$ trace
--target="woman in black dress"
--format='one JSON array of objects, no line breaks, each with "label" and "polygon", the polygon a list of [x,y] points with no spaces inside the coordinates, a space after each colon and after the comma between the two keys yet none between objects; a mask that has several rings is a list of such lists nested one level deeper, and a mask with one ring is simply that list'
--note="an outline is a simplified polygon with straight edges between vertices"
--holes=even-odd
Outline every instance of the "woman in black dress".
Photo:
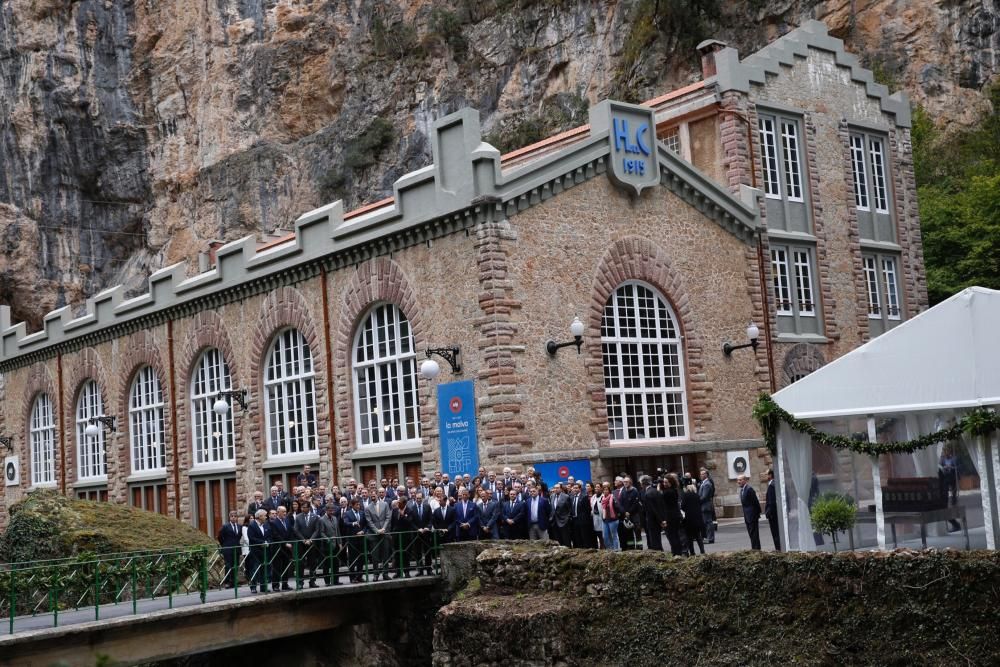
[{"label": "woman in black dress", "polygon": [[682,525],[682,519],[679,494],[680,484],[676,474],[670,473],[665,477],[662,491],[663,499],[666,509],[666,527],[664,531],[670,544],[671,554],[679,556],[684,554],[681,543],[680,532]]},{"label": "woman in black dress", "polygon": [[687,486],[682,493],[681,502],[681,508],[684,513],[684,527],[687,538],[687,546],[689,555],[695,555],[694,546],[696,541],[702,555],[705,551],[702,536],[705,527],[700,500],[696,487],[692,484]]}]

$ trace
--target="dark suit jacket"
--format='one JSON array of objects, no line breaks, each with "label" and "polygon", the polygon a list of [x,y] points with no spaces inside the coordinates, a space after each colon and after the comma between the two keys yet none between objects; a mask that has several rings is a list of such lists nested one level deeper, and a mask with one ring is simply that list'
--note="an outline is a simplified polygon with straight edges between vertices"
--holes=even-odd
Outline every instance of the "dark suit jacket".
[{"label": "dark suit jacket", "polygon": [[[593,530],[593,524],[592,509],[589,498],[583,493],[576,496],[570,497],[569,507],[571,516],[571,521],[574,527],[579,530]],[[576,511],[575,517],[573,514],[574,507]]]},{"label": "dark suit jacket", "polygon": [[[482,527],[487,528],[490,535],[493,535],[498,532],[501,509],[500,504],[492,498],[483,505],[480,511],[481,515],[480,519]],[[487,533],[480,531],[484,535]]]},{"label": "dark suit jacket", "polygon": [[624,518],[624,514],[627,513],[631,515],[630,518],[634,521],[638,518],[638,514],[641,509],[640,496],[639,492],[634,486],[628,489],[622,488],[618,498]]},{"label": "dark suit jacket", "polygon": [[286,516],[285,520],[275,519],[269,522],[272,542],[289,542],[294,539],[291,527],[291,520]]},{"label": "dark suit jacket", "polygon": [[258,509],[265,509],[264,504],[264,499],[259,504],[254,501],[249,502],[247,508],[246,514],[253,517]]},{"label": "dark suit jacket", "polygon": [[248,540],[250,547],[250,556],[259,562],[264,562],[264,546],[270,542],[270,529],[267,523],[259,524],[255,521],[251,521],[248,525]]},{"label": "dark suit jacket", "polygon": [[[479,509],[475,502],[471,501],[465,501],[464,510],[462,501],[457,502],[454,507],[454,513],[453,532],[457,539],[478,539],[480,531],[480,522]],[[463,528],[461,524],[468,524],[468,528]]]},{"label": "dark suit jacket", "polygon": [[772,479],[767,486],[765,497],[765,504],[764,515],[770,520],[777,520],[778,512],[776,501],[776,493],[774,481]]},{"label": "dark suit jacket", "polygon": [[345,536],[354,536],[366,530],[366,524],[363,512],[349,508],[341,513],[341,534]]},{"label": "dark suit jacket", "polygon": [[561,528],[567,526],[570,520],[571,504],[568,494],[561,493],[557,495],[553,494],[549,499],[550,511],[550,523]]},{"label": "dark suit jacket", "polygon": [[702,510],[701,501],[697,493],[686,491],[682,493],[681,502],[681,506],[684,512],[684,521],[686,526],[690,529],[701,529],[705,526]]},{"label": "dark suit jacket", "polygon": [[[651,526],[658,530],[662,521],[668,521],[668,509],[665,500],[665,495],[658,489],[654,487],[650,487],[645,494],[645,502],[644,507],[647,527]],[[676,492],[672,492],[675,501],[676,503]]]},{"label": "dark suit jacket", "polygon": [[237,523],[235,532],[230,523],[226,522],[221,526],[217,536],[218,542],[221,548],[239,547],[241,541],[242,533],[240,524]]},{"label": "dark suit jacket", "polygon": [[419,529],[431,527],[433,516],[433,511],[428,501],[423,501],[419,508],[416,501],[412,500],[407,503],[407,513],[410,518],[413,529]]},{"label": "dark suit jacket", "polygon": [[[550,512],[549,503],[545,497],[539,495],[537,498],[538,503],[537,514],[537,523],[539,530],[548,531],[548,520]],[[531,517],[531,506],[533,499],[529,497],[524,503],[525,521],[525,525],[530,526],[532,522]]]},{"label": "dark suit jacket", "polygon": [[749,482],[740,491],[741,504],[744,517],[746,522],[754,522],[758,521],[761,513],[760,504],[758,498],[754,489]]},{"label": "dark suit jacket", "polygon": [[293,535],[296,540],[310,540],[315,539],[318,535],[320,519],[310,513],[303,513],[298,515],[294,521],[293,528]]},{"label": "dark suit jacket", "polygon": [[433,527],[438,530],[446,530],[445,539],[450,539],[454,537],[454,528],[455,510],[454,506],[445,504],[434,510],[432,519]]},{"label": "dark suit jacket", "polygon": [[283,499],[280,495],[276,498],[269,496],[265,499],[263,509],[270,511],[275,510],[280,506],[284,506],[287,510],[291,510],[289,504],[285,504]]}]

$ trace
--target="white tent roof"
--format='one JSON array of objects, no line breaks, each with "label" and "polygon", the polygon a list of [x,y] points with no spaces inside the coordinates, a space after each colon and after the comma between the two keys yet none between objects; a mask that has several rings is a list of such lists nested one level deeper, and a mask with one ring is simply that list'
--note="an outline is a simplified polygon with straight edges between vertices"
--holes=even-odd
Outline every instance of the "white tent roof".
[{"label": "white tent roof", "polygon": [[970,407],[1000,404],[1000,291],[971,287],[885,333],[776,393],[773,398],[783,408],[798,418],[813,418]]}]

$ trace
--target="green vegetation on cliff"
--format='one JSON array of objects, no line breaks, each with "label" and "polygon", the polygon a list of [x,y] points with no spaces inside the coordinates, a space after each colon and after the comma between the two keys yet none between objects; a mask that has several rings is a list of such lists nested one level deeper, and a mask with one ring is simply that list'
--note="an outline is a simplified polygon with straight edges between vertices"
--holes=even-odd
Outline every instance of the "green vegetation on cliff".
[{"label": "green vegetation on cliff", "polygon": [[920,109],[915,111],[912,135],[915,173],[917,184],[928,286],[931,303],[936,303],[972,284],[1000,290],[1000,82],[989,89],[993,111],[975,128],[947,133],[936,128],[930,117]]},{"label": "green vegetation on cliff", "polygon": [[131,551],[191,547],[215,544],[209,537],[187,524],[161,515],[114,503],[70,499],[54,491],[35,491],[10,507],[10,521],[6,530],[0,537],[0,562],[22,562],[71,557],[86,553],[101,554]]}]

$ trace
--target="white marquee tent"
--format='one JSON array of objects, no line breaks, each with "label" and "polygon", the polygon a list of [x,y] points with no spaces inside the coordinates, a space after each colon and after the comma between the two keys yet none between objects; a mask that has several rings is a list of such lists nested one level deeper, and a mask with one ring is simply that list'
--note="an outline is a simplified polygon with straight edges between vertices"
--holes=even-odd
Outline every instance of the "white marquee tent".
[{"label": "white marquee tent", "polygon": [[[809,421],[821,431],[877,440],[908,440],[937,430],[977,407],[1000,407],[1000,291],[971,287],[891,330],[776,393],[773,399],[796,418]],[[928,479],[937,476],[942,444],[907,455],[882,455],[876,458],[841,451],[825,453],[825,462],[813,462],[815,447],[810,438],[782,424],[778,433],[778,481],[782,504],[782,541],[792,549],[813,550],[822,540],[813,533],[808,514],[818,486],[826,485],[854,497],[862,509],[875,505],[871,516],[874,542],[886,549],[886,513],[883,509],[882,490],[885,475]],[[997,498],[1000,493],[1000,439],[996,433],[986,438],[963,437],[950,451],[965,451],[967,481],[978,486],[980,507],[972,507],[974,524],[981,520],[987,548],[996,548],[1000,527],[997,522]],[[963,489],[964,506],[975,497],[974,490]],[[888,516],[895,537],[896,520],[904,517]]]}]

